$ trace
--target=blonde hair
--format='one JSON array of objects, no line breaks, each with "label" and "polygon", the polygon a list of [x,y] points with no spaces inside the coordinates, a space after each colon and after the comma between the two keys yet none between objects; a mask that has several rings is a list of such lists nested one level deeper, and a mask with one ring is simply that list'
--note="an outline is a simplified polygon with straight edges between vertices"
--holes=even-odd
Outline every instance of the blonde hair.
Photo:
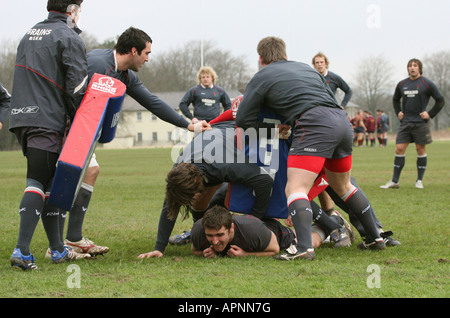
[{"label": "blonde hair", "polygon": [[216,73],[212,67],[205,66],[205,67],[200,68],[199,72],[198,70],[197,78],[200,85],[201,83],[201,77],[203,74],[207,74],[211,75],[213,84],[217,81],[218,77]]},{"label": "blonde hair", "polygon": [[312,61],[312,65],[315,65],[315,61],[316,57],[320,57],[324,58],[325,62],[327,66],[328,69],[329,61],[327,57],[324,53],[320,52],[319,52],[313,57]]},{"label": "blonde hair", "polygon": [[265,65],[273,62],[278,61],[287,60],[286,44],[283,39],[275,37],[270,36],[262,39],[258,44],[257,51]]}]

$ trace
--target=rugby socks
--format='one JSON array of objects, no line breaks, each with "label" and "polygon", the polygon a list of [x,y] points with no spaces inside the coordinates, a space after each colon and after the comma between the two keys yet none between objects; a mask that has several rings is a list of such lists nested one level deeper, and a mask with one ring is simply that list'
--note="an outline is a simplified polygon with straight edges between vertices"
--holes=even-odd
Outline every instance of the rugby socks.
[{"label": "rugby socks", "polygon": [[88,208],[89,204],[94,188],[94,187],[85,183],[82,183],[80,190],[76,198],[73,206],[69,214],[68,225],[66,237],[68,241],[75,242],[80,241],[83,237],[82,233],[82,229],[85,215]]},{"label": "rugby socks", "polygon": [[394,166],[394,171],[393,175],[392,182],[397,183],[399,182],[400,175],[405,164],[405,155],[395,155]]},{"label": "rugby socks", "polygon": [[371,205],[364,193],[354,186],[348,193],[341,198],[347,205],[349,209],[360,221],[365,231],[366,235],[368,239],[373,240],[380,237],[380,235],[373,217],[370,211]]},{"label": "rugby socks", "polygon": [[331,217],[320,208],[316,202],[310,200],[310,204],[312,209],[313,217],[313,221],[317,224],[328,234],[332,232],[332,231],[341,227],[342,226],[338,223],[336,221],[333,217]]},{"label": "rugby socks", "polygon": [[66,211],[59,209],[59,233],[61,241],[64,242],[64,233],[65,223],[67,215],[67,211]]},{"label": "rugby socks", "polygon": [[427,167],[427,154],[425,154],[425,155],[417,157],[417,166],[418,176],[417,180],[423,180],[424,175]]},{"label": "rugby socks", "polygon": [[29,249],[34,232],[41,216],[41,212],[43,209],[45,196],[43,191],[41,189],[33,187],[27,187],[22,198],[19,209],[20,217],[20,226],[18,240],[16,247],[20,249],[23,255],[29,255],[30,251]]},{"label": "rugby socks", "polygon": [[49,241],[49,246],[51,251],[57,251],[61,253],[64,251],[64,245],[60,235],[59,224],[59,209],[56,207],[48,203],[48,199],[49,193],[47,193],[46,196],[42,214],[42,219],[43,225]]},{"label": "rugby socks", "polygon": [[303,193],[295,193],[290,195],[287,201],[288,209],[293,223],[297,238],[297,247],[300,252],[303,252],[307,250],[312,248],[312,240],[311,236],[312,226],[313,214],[309,200],[307,194]]}]

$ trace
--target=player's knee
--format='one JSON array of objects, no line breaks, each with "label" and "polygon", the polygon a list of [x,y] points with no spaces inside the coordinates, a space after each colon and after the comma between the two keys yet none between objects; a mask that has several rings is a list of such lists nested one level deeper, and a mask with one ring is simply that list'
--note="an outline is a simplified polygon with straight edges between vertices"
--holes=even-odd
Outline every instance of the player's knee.
[{"label": "player's knee", "polygon": [[86,174],[84,180],[85,183],[92,185],[94,185],[97,178],[100,172],[100,167],[98,166],[92,166],[87,169]]}]

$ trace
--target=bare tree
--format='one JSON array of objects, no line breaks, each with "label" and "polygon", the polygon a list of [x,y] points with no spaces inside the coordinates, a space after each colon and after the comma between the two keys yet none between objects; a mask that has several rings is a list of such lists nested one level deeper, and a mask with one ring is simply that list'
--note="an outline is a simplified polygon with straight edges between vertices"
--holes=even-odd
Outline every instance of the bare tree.
[{"label": "bare tree", "polygon": [[389,61],[381,55],[378,56],[365,58],[357,65],[357,71],[352,86],[354,93],[351,100],[363,109],[367,109],[373,113],[375,113],[377,109],[382,109],[386,111],[392,111],[392,96],[394,85],[392,79],[392,67]]},{"label": "bare tree", "polygon": [[[140,76],[141,80],[153,91],[161,92],[178,91],[184,91],[197,84],[197,73],[201,65],[201,41],[190,41],[181,46],[165,52],[160,52],[153,57],[148,65],[141,71]],[[207,41],[203,44],[204,64],[213,67],[219,77],[218,84],[226,90],[238,89],[248,82],[251,77],[251,72],[249,67],[245,62],[245,58],[242,56],[235,57],[230,52],[216,48],[212,41]]]},{"label": "bare tree", "polygon": [[[434,127],[436,130],[448,128],[450,119],[450,108],[448,105],[450,98],[450,84],[449,80],[450,76],[450,51],[440,51],[424,57],[423,61],[424,67],[423,65],[424,76],[428,78],[434,82],[444,97],[447,105],[443,108],[439,114],[433,119]],[[435,103],[431,98],[430,103]]]}]

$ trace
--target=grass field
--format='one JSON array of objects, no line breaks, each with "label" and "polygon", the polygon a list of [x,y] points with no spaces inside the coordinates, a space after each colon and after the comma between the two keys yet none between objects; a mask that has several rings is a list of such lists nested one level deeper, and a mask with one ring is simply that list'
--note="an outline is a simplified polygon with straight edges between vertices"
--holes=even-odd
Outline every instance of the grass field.
[{"label": "grass field", "polygon": [[[303,298],[318,297],[351,298],[445,298],[450,296],[449,246],[450,222],[449,210],[450,204],[450,141],[435,141],[428,149],[429,160],[424,182],[425,190],[414,189],[416,174],[416,157],[414,146],[410,146],[398,190],[383,190],[378,187],[390,179],[392,173],[394,149],[393,142],[386,148],[356,148],[354,152],[354,176],[366,193],[386,230],[391,230],[402,245],[377,252],[358,250],[355,243],[351,248],[334,249],[324,245],[316,251],[316,261],[279,262],[271,258],[219,259],[205,259],[191,256],[189,246],[168,246],[164,258],[138,260],[137,255],[153,250],[164,195],[165,177],[172,165],[169,149],[96,150],[97,158],[101,166],[101,171],[85,221],[84,235],[99,244],[109,246],[111,250],[106,256],[59,265],[51,264],[44,256],[48,243],[41,222],[37,228],[30,248],[40,269],[31,273],[10,268],[9,258],[16,243],[19,226],[18,206],[24,189],[25,175],[25,160],[20,152],[0,152],[1,195],[0,210],[2,216],[0,224],[0,298],[53,298]],[[175,233],[189,229],[192,223],[190,219],[176,224]],[[357,235],[357,244],[362,239]]]}]

